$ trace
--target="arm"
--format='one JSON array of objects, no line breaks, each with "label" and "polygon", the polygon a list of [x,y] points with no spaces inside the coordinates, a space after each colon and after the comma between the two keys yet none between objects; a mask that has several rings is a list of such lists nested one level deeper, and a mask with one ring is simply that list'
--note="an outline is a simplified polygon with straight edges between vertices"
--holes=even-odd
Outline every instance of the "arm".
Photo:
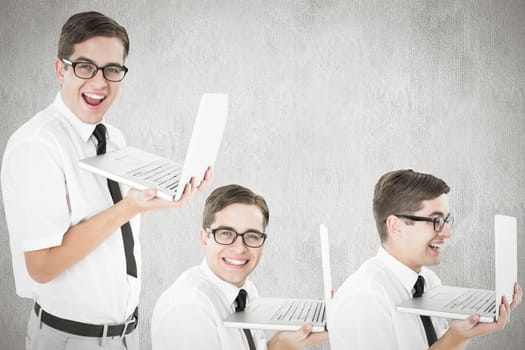
[{"label": "arm", "polygon": [[[1,177],[4,206],[11,240],[17,248],[17,252],[24,253],[26,267],[31,278],[40,283],[49,282],[89,254],[122,225],[136,215],[146,211],[182,206],[188,202],[196,191],[202,189],[212,178],[212,169],[208,169],[201,184],[197,187],[194,179],[186,188],[182,198],[176,202],[164,201],[154,197],[155,192],[151,190],[140,192],[131,190],[121,202],[105,210],[97,212],[96,204],[84,213],[72,213],[71,203],[92,203],[93,198],[82,198],[86,192],[77,192],[84,186],[94,186],[95,179],[78,175],[76,161],[70,156],[60,151],[61,147],[52,136],[45,135],[41,137],[24,139],[20,138],[7,145],[2,164]],[[81,183],[89,180],[89,184]],[[82,217],[88,214],[89,218]]]},{"label": "arm", "polygon": [[41,284],[51,281],[94,250],[107,238],[123,224],[136,215],[147,211],[181,207],[190,201],[195,192],[205,187],[212,177],[212,171],[210,167],[202,183],[197,187],[194,179],[186,186],[182,197],[177,201],[173,202],[160,199],[155,197],[156,191],[149,189],[141,192],[131,189],[126,197],[118,203],[90,218],[70,227],[63,236],[62,243],[58,246],[25,252],[25,261],[28,272],[33,279]]}]

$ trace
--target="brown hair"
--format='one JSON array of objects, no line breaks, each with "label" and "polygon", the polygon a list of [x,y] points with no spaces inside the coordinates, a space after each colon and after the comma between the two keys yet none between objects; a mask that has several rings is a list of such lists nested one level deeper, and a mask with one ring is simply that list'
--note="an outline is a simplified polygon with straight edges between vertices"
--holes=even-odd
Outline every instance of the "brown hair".
[{"label": "brown hair", "polygon": [[267,227],[269,219],[269,212],[267,204],[265,200],[262,196],[256,194],[249,189],[239,185],[231,184],[216,189],[210,194],[206,200],[203,216],[203,227],[206,228],[213,224],[215,220],[215,214],[231,204],[241,204],[254,205],[258,207],[263,215],[263,229]]},{"label": "brown hair", "polygon": [[448,185],[442,180],[430,174],[419,173],[409,169],[407,170],[397,170],[384,174],[378,181],[375,187],[373,202],[373,212],[380,238],[382,243],[386,240],[387,234],[385,222],[386,218],[390,215],[405,213],[412,213],[421,209],[423,201],[435,199],[441,195],[449,193],[450,189]]},{"label": "brown hair", "polygon": [[85,41],[93,37],[101,36],[108,37],[115,37],[121,40],[124,47],[124,58],[126,58],[129,52],[129,38],[126,29],[114,20],[98,12],[91,11],[78,13],[70,17],[63,26],[60,37],[58,47],[58,58],[70,58],[74,51],[74,45]]}]

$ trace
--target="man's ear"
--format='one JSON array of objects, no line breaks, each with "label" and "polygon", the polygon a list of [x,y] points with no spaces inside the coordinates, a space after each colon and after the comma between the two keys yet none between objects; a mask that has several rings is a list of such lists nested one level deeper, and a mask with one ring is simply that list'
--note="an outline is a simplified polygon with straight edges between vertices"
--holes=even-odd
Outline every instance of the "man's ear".
[{"label": "man's ear", "polygon": [[201,227],[200,231],[199,232],[200,237],[201,245],[202,248],[206,248],[207,246],[209,234],[208,233],[205,229]]},{"label": "man's ear", "polygon": [[389,239],[399,239],[403,237],[403,228],[404,222],[398,217],[394,215],[389,215],[386,220],[386,224],[387,232]]},{"label": "man's ear", "polygon": [[55,61],[55,70],[57,77],[58,80],[60,84],[63,84],[64,76],[65,65],[58,57]]}]

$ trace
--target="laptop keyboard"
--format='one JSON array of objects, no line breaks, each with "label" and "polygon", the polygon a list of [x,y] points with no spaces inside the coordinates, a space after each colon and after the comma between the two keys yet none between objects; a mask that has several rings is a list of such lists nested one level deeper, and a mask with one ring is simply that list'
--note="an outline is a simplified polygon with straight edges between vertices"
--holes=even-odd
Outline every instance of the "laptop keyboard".
[{"label": "laptop keyboard", "polygon": [[173,191],[176,190],[181,175],[182,167],[176,164],[162,160],[158,160],[141,167],[128,172],[129,175],[151,182],[169,191]]},{"label": "laptop keyboard", "polygon": [[290,301],[285,302],[273,316],[271,320],[286,321],[317,322],[323,322],[325,314],[325,310],[324,303],[320,301],[290,300]]},{"label": "laptop keyboard", "polygon": [[495,295],[493,291],[487,291],[475,290],[466,292],[457,298],[446,305],[446,307],[455,309],[459,309],[464,310],[470,312],[479,312],[490,313],[495,312]]}]

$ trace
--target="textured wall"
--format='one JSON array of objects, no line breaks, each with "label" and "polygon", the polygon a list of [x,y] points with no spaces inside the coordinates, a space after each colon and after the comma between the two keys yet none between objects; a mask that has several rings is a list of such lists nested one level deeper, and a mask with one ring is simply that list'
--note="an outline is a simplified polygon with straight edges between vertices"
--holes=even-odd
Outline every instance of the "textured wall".
[{"label": "textured wall", "polygon": [[[453,238],[444,251],[443,263],[435,269],[446,284],[493,288],[493,214],[497,212],[518,216],[519,264],[524,267],[525,197],[525,137],[525,4],[522,0],[508,1],[335,1],[90,1],[52,1],[4,0],[0,6],[0,94],[3,104],[1,110],[0,155],[10,134],[27,119],[50,103],[58,88],[53,68],[59,30],[64,21],[76,11],[94,9],[112,16],[128,28],[131,39],[131,53],[126,63],[130,71],[108,118],[128,135],[128,142],[178,159],[183,157],[201,92],[228,92],[231,100],[230,117],[216,168],[215,186],[234,182],[246,185],[267,197],[271,208],[270,235],[262,264],[253,276],[263,295],[321,297],[322,291],[317,225],[324,221],[331,231],[333,278],[336,287],[369,256],[375,253],[378,242],[371,212],[372,187],[380,175],[389,170],[408,167],[442,176],[452,187],[450,203],[457,219]],[[142,236],[145,277],[141,303],[142,310],[141,341],[143,349],[149,349],[149,323],[156,298],[184,269],[202,260],[197,236],[204,199],[211,187],[184,209],[146,215]],[[15,296],[4,211],[0,203],[0,349],[23,349],[25,327],[31,303]],[[504,332],[473,342],[471,349],[524,349],[525,306],[521,306]],[[525,286],[525,269],[519,269],[519,280]]]}]

